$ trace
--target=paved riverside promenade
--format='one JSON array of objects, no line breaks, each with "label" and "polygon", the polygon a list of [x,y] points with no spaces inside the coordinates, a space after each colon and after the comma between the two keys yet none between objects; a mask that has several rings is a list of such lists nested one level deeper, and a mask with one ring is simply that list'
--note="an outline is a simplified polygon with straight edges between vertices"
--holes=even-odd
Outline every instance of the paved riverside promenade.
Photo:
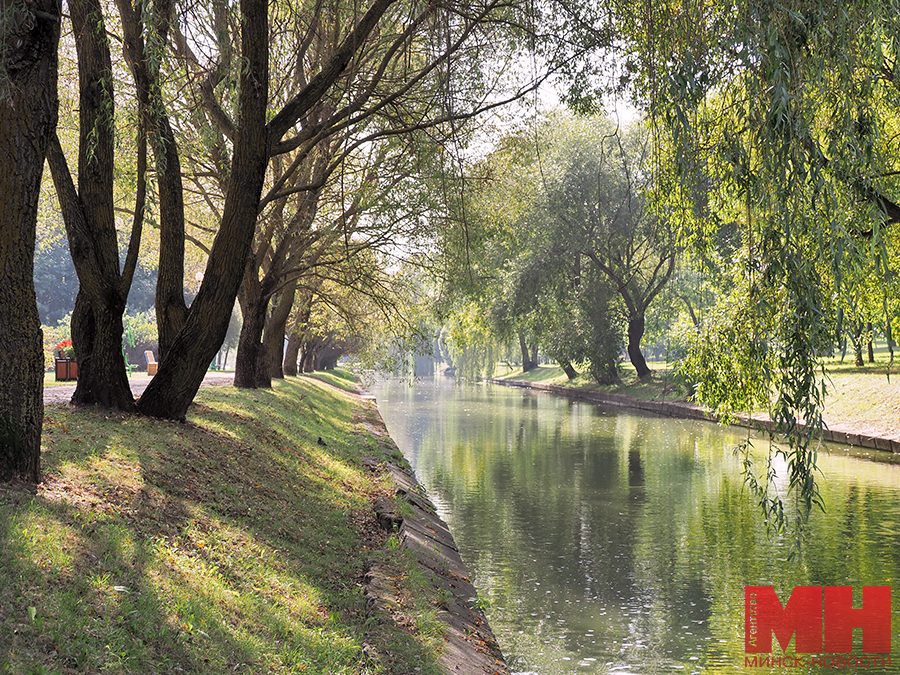
[{"label": "paved riverside promenade", "polygon": [[[518,380],[493,378],[491,382],[499,385],[545,391],[570,398],[607,406],[632,408],[663,416],[714,421],[718,421],[714,414],[702,406],[685,402],[643,400],[624,394],[610,393],[584,390],[556,385]],[[900,435],[881,436],[864,433],[846,425],[829,425],[823,431],[823,438],[825,442],[856,448],[867,448],[900,454]],[[774,431],[774,423],[766,414],[756,415],[736,414],[733,425],[768,431]]]},{"label": "paved riverside promenade", "polygon": [[[43,398],[45,405],[63,405],[69,403],[75,390],[75,383],[61,384],[44,387]],[[233,383],[234,374],[230,372],[226,373],[218,372],[208,372],[205,377],[201,386],[209,386]],[[146,388],[153,377],[145,374],[137,374],[129,378],[131,389],[135,397],[139,396]]]}]

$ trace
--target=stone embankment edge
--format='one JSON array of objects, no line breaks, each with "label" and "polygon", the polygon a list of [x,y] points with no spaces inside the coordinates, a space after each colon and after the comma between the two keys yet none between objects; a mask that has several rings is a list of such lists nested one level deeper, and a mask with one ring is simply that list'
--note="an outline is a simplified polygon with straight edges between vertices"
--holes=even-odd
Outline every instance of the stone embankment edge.
[{"label": "stone embankment edge", "polygon": [[[436,509],[390,436],[377,408],[373,405],[367,412],[365,423],[367,431],[378,439],[379,446],[385,450],[385,457],[368,459],[367,464],[372,471],[387,471],[393,480],[396,498],[409,506],[398,510],[396,500],[377,500],[375,504],[376,515],[382,526],[398,535],[401,549],[410,550],[441,602],[437,616],[446,626],[443,651],[438,659],[442,672],[454,675],[511,675],[484,613],[475,604],[478,596],[467,569],[461,558],[453,536],[445,522],[437,514]],[[372,616],[382,619],[395,615],[397,593],[390,569],[374,562],[369,566],[365,580],[365,593],[368,610]],[[375,400],[371,395],[363,395],[365,399]]]},{"label": "stone embankment edge", "polygon": [[[519,380],[494,378],[489,381],[498,385],[544,391],[574,399],[606,406],[624,407],[641,410],[663,416],[718,422],[718,418],[708,410],[698,405],[685,402],[643,400],[628,395],[584,390],[543,383],[538,383]],[[900,453],[900,436],[880,436],[861,433],[846,425],[832,425],[823,430],[823,438],[825,442],[896,453]],[[774,422],[766,415],[755,415],[737,414],[732,425],[772,432],[775,427]]]}]

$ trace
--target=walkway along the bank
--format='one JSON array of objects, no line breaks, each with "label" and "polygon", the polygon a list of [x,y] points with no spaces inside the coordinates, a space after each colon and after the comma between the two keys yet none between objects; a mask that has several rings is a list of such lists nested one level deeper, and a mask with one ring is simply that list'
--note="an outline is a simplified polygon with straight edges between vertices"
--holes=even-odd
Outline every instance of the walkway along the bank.
[{"label": "walkway along the bank", "polygon": [[[478,596],[449,528],[437,514],[436,510],[392,439],[370,395],[364,395],[373,402],[364,421],[367,431],[376,437],[386,458],[372,458],[369,462],[371,471],[386,469],[392,477],[397,498],[409,505],[401,513],[393,500],[376,501],[375,508],[379,522],[387,529],[397,533],[401,548],[411,552],[430,583],[442,599],[437,616],[446,626],[443,651],[439,660],[443,672],[454,675],[509,675],[510,671],[484,614],[476,605]],[[365,591],[369,612],[380,618],[392,617],[397,613],[396,592],[390,570],[378,564],[371,564],[367,572]]]},{"label": "walkway along the bank", "polygon": [[[718,422],[717,416],[701,406],[685,402],[643,400],[628,395],[584,390],[556,385],[518,380],[494,378],[490,383],[511,387],[516,387],[544,391],[577,400],[608,406],[626,407],[649,412],[663,416],[703,420]],[[882,436],[863,434],[846,425],[833,425],[823,430],[823,438],[825,442],[847,445],[856,448],[867,448],[900,454],[900,435]],[[739,426],[773,432],[776,424],[766,415],[756,415],[736,414],[733,424]]]}]

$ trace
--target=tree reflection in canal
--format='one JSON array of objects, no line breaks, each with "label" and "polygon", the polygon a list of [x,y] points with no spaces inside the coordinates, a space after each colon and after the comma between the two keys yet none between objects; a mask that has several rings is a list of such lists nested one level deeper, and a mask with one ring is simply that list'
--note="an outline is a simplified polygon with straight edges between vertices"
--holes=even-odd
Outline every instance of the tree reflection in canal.
[{"label": "tree reflection in canal", "polygon": [[[826,512],[814,514],[802,561],[788,562],[788,542],[768,538],[761,516],[745,489],[732,448],[742,436],[712,424],[659,418],[601,409],[544,394],[487,385],[458,386],[438,378],[414,384],[386,380],[372,388],[388,428],[451,527],[481,594],[490,604],[487,614],[512,667],[521,671],[552,675],[559,673],[748,672],[768,669],[744,667],[744,585],[772,585],[784,603],[795,585],[853,585],[858,603],[863,585],[893,585],[900,561],[900,468],[893,463],[864,461],[837,450],[820,458]],[[900,672],[900,654],[893,669],[868,668],[866,672]],[[858,630],[854,653],[862,653]],[[794,667],[791,672],[817,672]],[[899,624],[895,601],[894,626]]]}]

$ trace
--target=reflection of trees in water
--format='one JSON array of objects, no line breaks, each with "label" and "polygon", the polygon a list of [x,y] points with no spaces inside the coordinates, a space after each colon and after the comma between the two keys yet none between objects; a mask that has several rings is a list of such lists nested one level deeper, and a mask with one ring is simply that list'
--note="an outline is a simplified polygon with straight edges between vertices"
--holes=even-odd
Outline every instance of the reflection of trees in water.
[{"label": "reflection of trees in water", "polygon": [[735,435],[714,425],[610,413],[562,399],[507,390],[453,388],[431,391],[403,424],[408,436],[415,436],[416,470],[434,498],[446,506],[446,517],[482,592],[494,603],[489,614],[506,651],[526,657],[521,669],[552,673],[562,666],[552,661],[565,655],[633,663],[683,664],[711,668],[743,663],[743,585],[772,583],[780,593],[802,584],[887,584],[898,573],[895,552],[900,541],[900,472],[898,468],[823,456],[821,464],[834,463],[822,488],[829,512],[815,515],[807,556],[798,566],[786,563],[787,547],[776,539],[769,541],[759,513],[745,490],[731,447]]}]

